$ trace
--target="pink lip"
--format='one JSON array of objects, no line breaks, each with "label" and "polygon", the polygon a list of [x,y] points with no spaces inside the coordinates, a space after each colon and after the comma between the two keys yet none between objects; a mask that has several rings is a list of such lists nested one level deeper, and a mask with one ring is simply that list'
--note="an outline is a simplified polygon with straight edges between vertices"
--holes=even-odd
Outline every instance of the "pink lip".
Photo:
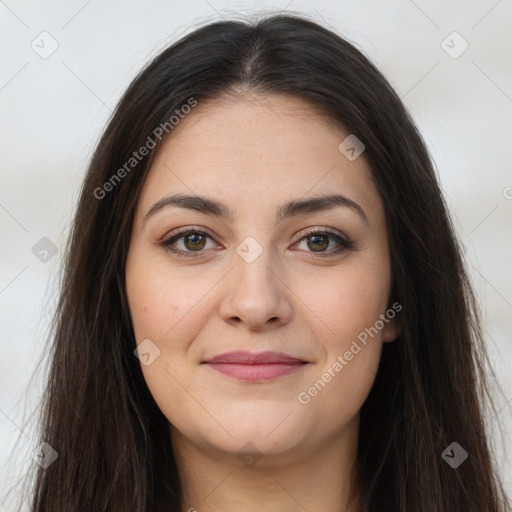
[{"label": "pink lip", "polygon": [[307,362],[282,353],[272,352],[264,352],[255,354],[245,351],[239,351],[222,354],[205,361],[213,369],[221,373],[246,381],[262,381],[269,380],[295,372],[302,368]]}]

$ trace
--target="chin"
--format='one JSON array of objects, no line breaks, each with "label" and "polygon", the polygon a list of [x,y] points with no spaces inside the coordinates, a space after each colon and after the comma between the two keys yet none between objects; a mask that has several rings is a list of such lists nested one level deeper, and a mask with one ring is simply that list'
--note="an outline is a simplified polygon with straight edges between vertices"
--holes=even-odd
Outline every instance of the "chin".
[{"label": "chin", "polygon": [[[219,424],[214,429],[209,421],[206,425],[195,425],[196,429],[194,434],[190,433],[190,438],[195,437],[197,442],[208,446],[210,450],[243,457],[245,452],[256,452],[256,456],[277,457],[282,457],[301,450],[307,440],[307,433],[304,427],[304,422],[299,420],[299,416],[287,408],[281,407],[277,408],[277,413],[270,413],[261,407],[254,407],[252,410],[249,402],[247,408],[238,408],[225,414],[218,411],[215,417]],[[184,433],[189,438],[189,434]]]},{"label": "chin", "polygon": [[257,427],[250,430],[236,432],[233,438],[226,435],[222,439],[218,438],[213,438],[204,439],[210,450],[221,454],[229,459],[233,459],[243,467],[253,467],[257,465],[260,469],[267,467],[275,467],[292,463],[299,459],[304,452],[303,440],[289,435],[287,431],[283,434],[268,435],[268,432],[258,431]]}]

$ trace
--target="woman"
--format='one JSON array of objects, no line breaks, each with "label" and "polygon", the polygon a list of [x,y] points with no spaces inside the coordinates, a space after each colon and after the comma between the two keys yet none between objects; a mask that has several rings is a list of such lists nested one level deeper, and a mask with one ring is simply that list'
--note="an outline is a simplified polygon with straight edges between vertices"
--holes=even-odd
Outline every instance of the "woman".
[{"label": "woman", "polygon": [[38,469],[32,511],[317,511],[502,511],[511,510],[495,469],[484,426],[483,406],[488,396],[484,372],[486,359],[478,313],[449,217],[428,152],[406,110],[386,80],[360,52],[336,34],[304,18],[277,15],[254,24],[228,21],[202,27],[166,49],[138,75],[122,98],[97,147],[84,182],[72,232],[52,349],[52,367],[45,398],[41,442],[58,456]]}]

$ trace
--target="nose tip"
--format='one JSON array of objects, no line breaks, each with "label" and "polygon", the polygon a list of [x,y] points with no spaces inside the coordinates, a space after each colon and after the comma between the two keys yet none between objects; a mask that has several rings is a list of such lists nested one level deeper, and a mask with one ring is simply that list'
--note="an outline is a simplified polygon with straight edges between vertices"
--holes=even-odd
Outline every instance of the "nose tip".
[{"label": "nose tip", "polygon": [[261,255],[254,262],[249,264],[244,260],[240,261],[240,267],[225,282],[225,292],[220,309],[222,317],[227,321],[233,324],[245,324],[248,329],[256,331],[270,327],[274,328],[286,323],[291,319],[292,309],[286,287],[269,266],[267,261]]}]

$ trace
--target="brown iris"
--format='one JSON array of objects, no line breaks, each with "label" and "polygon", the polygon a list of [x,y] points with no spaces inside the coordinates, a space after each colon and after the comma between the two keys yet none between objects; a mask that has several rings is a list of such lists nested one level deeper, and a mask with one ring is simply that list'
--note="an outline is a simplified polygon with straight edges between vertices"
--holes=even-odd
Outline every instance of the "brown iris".
[{"label": "brown iris", "polygon": [[[184,241],[185,247],[189,250],[200,250],[204,248],[205,242],[205,236],[198,234],[191,234],[184,236]],[[191,241],[191,245],[189,247],[188,242]]]},{"label": "brown iris", "polygon": [[[313,248],[322,250],[323,249],[327,248],[329,241],[327,236],[323,235],[313,235],[309,237],[308,238],[308,248],[313,249]],[[309,241],[313,240],[317,240],[318,241],[320,239],[324,239],[324,243],[319,245],[315,241],[313,244]]]}]

